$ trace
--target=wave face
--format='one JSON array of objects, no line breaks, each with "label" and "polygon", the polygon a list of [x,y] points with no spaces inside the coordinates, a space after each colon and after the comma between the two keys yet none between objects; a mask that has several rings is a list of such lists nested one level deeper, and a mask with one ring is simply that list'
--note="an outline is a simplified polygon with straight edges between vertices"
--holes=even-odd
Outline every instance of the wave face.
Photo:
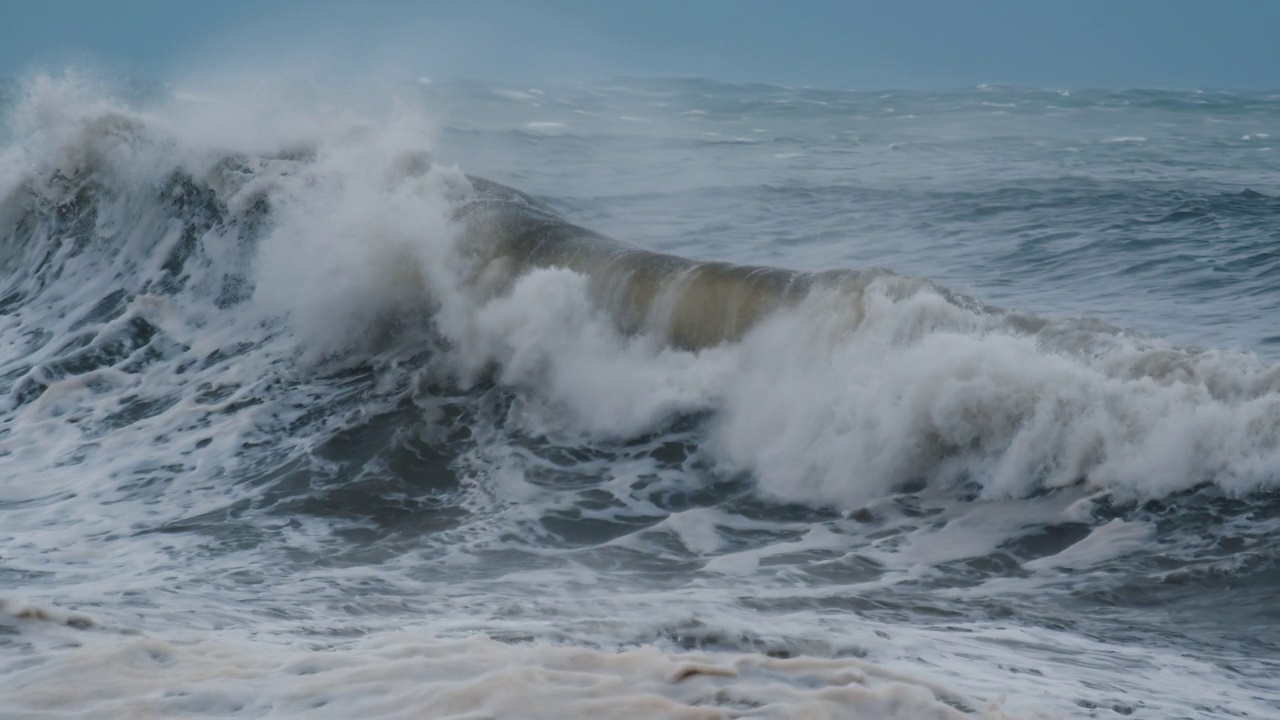
[{"label": "wave face", "polygon": [[[1160,717],[1192,705],[1215,717],[1261,712],[1274,692],[1280,624],[1265,599],[1280,588],[1280,369],[1271,353],[1272,249],[1280,224],[1265,120],[1280,108],[1276,97],[1163,93],[1069,95],[1018,90],[867,94],[661,81],[531,91],[436,85],[389,106],[288,104],[235,93],[168,91],[131,103],[71,75],[33,78],[12,90],[0,174],[0,571],[11,591],[0,622],[1,690],[26,712],[291,715],[311,712],[536,715],[715,717],[963,717],[1090,711]],[[1224,333],[1256,339],[1239,349],[1201,349]],[[525,180],[537,196],[468,173]],[[1189,296],[1187,312],[1170,311],[1167,286]],[[431,106],[453,106],[455,118],[427,122]],[[60,687],[66,675],[87,678],[83,694]],[[598,222],[636,245],[579,226]]]},{"label": "wave face", "polygon": [[[916,481],[951,488],[967,483],[984,496],[1022,496],[1079,483],[1132,498],[1158,498],[1212,482],[1235,495],[1273,488],[1280,463],[1280,370],[1249,356],[1183,350],[1089,320],[1055,320],[990,308],[931,283],[882,271],[810,273],[691,260],[629,247],[562,220],[523,196],[487,181],[462,213],[469,230],[464,244],[481,256],[476,280],[502,296],[519,297],[539,271],[568,270],[584,279],[591,308],[605,310],[620,333],[664,338],[678,349],[706,350],[669,369],[668,379],[692,392],[683,409],[717,414],[712,440],[721,461],[750,471],[765,488],[787,499],[854,508]],[[587,387],[557,366],[605,355],[632,341],[620,336],[608,350],[584,346],[560,357],[577,340],[560,337],[553,347],[514,348],[540,355],[537,370],[530,376],[504,356],[498,358],[506,382],[553,393],[594,431],[642,432],[653,419],[610,418],[606,394],[629,382],[624,374],[606,387]]]}]

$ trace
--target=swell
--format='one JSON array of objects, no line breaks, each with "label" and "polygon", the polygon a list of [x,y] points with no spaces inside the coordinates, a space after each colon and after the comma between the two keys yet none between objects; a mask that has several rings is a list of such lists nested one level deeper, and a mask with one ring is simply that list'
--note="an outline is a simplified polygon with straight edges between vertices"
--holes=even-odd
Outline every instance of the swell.
[{"label": "swell", "polygon": [[[738,340],[770,314],[797,306],[814,294],[840,294],[847,302],[850,328],[861,320],[860,295],[872,280],[890,275],[887,271],[842,269],[819,272],[803,272],[776,267],[693,260],[682,256],[645,250],[568,222],[534,197],[493,181],[471,176],[473,192],[456,213],[463,226],[462,249],[476,261],[471,280],[489,295],[507,292],[519,277],[535,268],[565,268],[587,276],[594,301],[606,309],[622,333],[656,333],[678,348],[695,350]],[[919,288],[928,287],[960,303],[977,304],[921,279],[899,278],[906,285]]]}]

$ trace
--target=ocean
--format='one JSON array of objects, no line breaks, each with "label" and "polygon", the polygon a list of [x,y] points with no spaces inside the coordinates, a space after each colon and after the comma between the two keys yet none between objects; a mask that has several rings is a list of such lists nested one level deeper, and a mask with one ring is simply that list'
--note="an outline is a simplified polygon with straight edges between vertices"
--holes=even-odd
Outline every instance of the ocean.
[{"label": "ocean", "polygon": [[370,85],[272,80],[115,83],[73,73],[17,79],[0,88],[0,717],[645,718],[1280,718],[1280,93],[976,87],[949,91],[851,91],[647,77],[536,87],[420,80]]}]

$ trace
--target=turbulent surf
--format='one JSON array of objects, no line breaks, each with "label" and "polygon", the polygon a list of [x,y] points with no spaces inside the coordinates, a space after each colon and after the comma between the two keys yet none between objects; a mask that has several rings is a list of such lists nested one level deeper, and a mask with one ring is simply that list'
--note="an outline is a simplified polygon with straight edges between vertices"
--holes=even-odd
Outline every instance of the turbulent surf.
[{"label": "turbulent surf", "polygon": [[[1144,92],[1077,94],[986,87],[962,93],[847,93],[670,80],[529,90],[440,85],[410,88],[414,100],[317,108],[211,90],[109,91],[80,77],[36,77],[8,88],[0,187],[0,685],[18,715],[336,715],[460,717],[1146,717],[1263,715],[1276,695],[1280,475],[1280,378],[1270,326],[1280,209],[1266,121],[1280,108],[1275,96]],[[1116,122],[1145,126],[1141,142],[1130,139]],[[1200,170],[1169,169],[1170,152]]]}]

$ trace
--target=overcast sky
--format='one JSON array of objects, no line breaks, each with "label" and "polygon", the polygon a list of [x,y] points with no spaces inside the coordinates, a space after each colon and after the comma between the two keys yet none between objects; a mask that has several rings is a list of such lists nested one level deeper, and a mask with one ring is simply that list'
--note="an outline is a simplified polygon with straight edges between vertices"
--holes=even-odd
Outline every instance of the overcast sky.
[{"label": "overcast sky", "polygon": [[446,2],[319,0],[29,0],[0,0],[0,75],[15,75],[74,64],[117,73],[175,77],[217,66],[266,66],[305,62],[337,71],[413,73],[439,79],[465,78],[517,82],[590,80],[620,75],[691,75],[729,81],[863,88],[940,88],[992,83],[1050,87],[1280,88],[1280,0],[883,0],[875,3],[852,0],[461,0]]}]

